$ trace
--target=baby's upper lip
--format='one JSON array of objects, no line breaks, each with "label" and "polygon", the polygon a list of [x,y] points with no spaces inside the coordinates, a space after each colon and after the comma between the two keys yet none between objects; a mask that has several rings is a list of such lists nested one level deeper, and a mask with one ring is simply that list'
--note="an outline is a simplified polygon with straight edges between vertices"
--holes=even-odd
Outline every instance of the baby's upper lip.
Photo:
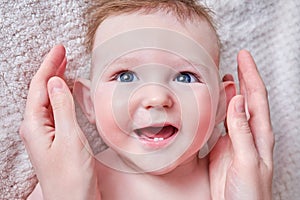
[{"label": "baby's upper lip", "polygon": [[165,124],[162,126],[151,126],[140,129],[135,129],[134,131],[136,135],[140,138],[144,140],[152,141],[152,140],[156,141],[160,140],[161,141],[165,140],[171,137],[178,132],[178,129],[175,127],[171,125],[167,125]]},{"label": "baby's upper lip", "polygon": [[169,126],[159,127],[146,127],[148,128],[140,129],[136,130],[136,134],[141,137],[154,138],[158,138],[156,137],[163,138],[168,138],[172,135],[177,132],[178,129],[170,125]]},{"label": "baby's upper lip", "polygon": [[162,123],[157,123],[146,126],[141,127],[137,128],[136,127],[133,131],[137,136],[141,137],[146,136],[151,138],[159,135],[163,132],[160,131],[162,131],[166,133],[165,131],[168,130],[167,132],[171,133],[169,131],[173,132],[173,134],[178,132],[179,128],[179,127],[176,123],[164,122],[160,122]]},{"label": "baby's upper lip", "polygon": [[179,129],[179,127],[177,123],[166,122],[162,122],[160,123],[156,123],[145,126],[137,127],[134,128],[134,131],[136,131],[148,128],[161,128],[169,126],[171,126],[177,129]]}]

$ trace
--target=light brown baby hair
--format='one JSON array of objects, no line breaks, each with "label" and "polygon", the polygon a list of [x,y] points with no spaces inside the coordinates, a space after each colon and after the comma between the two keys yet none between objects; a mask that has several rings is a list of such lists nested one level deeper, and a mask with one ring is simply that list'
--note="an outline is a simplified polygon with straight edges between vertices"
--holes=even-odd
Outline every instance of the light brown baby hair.
[{"label": "light brown baby hair", "polygon": [[[183,22],[187,20],[196,20],[203,19],[207,20],[217,35],[216,31],[215,24],[212,18],[212,11],[208,8],[197,1],[199,0],[97,0],[92,2],[92,6],[88,10],[88,31],[86,39],[86,43],[89,51],[92,51],[95,34],[97,29],[102,22],[107,18],[111,16],[115,16],[123,14],[128,14],[138,12],[142,14],[150,14],[154,13],[158,11],[162,11],[173,14],[179,21]],[[220,46],[220,42],[218,40],[218,46]]]}]

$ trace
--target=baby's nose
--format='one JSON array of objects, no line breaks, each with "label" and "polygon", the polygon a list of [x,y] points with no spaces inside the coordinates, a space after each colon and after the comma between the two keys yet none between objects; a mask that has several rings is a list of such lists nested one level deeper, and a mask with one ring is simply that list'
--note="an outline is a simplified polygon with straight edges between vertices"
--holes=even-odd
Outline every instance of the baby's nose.
[{"label": "baby's nose", "polygon": [[148,84],[139,89],[138,93],[136,95],[140,96],[139,97],[138,99],[140,100],[140,105],[146,109],[157,108],[170,108],[173,106],[174,102],[174,98],[172,92],[168,88],[164,86],[159,84],[154,83],[152,84]]}]

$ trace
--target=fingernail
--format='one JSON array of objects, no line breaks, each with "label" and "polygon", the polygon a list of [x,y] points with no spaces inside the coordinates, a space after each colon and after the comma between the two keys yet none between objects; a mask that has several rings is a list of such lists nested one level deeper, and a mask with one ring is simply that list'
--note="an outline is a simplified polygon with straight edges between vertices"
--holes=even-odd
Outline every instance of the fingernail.
[{"label": "fingernail", "polygon": [[50,88],[51,93],[63,92],[62,91],[63,86],[61,80],[58,78],[51,78],[49,81],[50,86],[51,90]]},{"label": "fingernail", "polygon": [[232,75],[231,74],[227,74],[223,77],[223,81],[234,81],[234,79]]},{"label": "fingernail", "polygon": [[236,112],[240,113],[244,113],[245,111],[244,97],[242,95],[241,98],[239,98],[236,102],[235,106]]}]

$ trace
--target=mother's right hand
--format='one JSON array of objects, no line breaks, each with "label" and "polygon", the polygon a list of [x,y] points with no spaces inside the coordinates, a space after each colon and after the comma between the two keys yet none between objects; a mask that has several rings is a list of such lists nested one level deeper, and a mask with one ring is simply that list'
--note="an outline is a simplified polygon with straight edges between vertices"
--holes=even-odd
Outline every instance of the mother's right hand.
[{"label": "mother's right hand", "polygon": [[97,176],[95,170],[95,161],[92,155],[89,151],[89,146],[77,122],[75,115],[74,102],[70,91],[63,78],[67,63],[65,53],[65,48],[61,45],[53,47],[41,65],[41,67],[33,78],[30,85],[24,117],[20,130],[20,133],[42,189],[44,198],[49,199],[100,199],[100,195],[97,183]]}]

